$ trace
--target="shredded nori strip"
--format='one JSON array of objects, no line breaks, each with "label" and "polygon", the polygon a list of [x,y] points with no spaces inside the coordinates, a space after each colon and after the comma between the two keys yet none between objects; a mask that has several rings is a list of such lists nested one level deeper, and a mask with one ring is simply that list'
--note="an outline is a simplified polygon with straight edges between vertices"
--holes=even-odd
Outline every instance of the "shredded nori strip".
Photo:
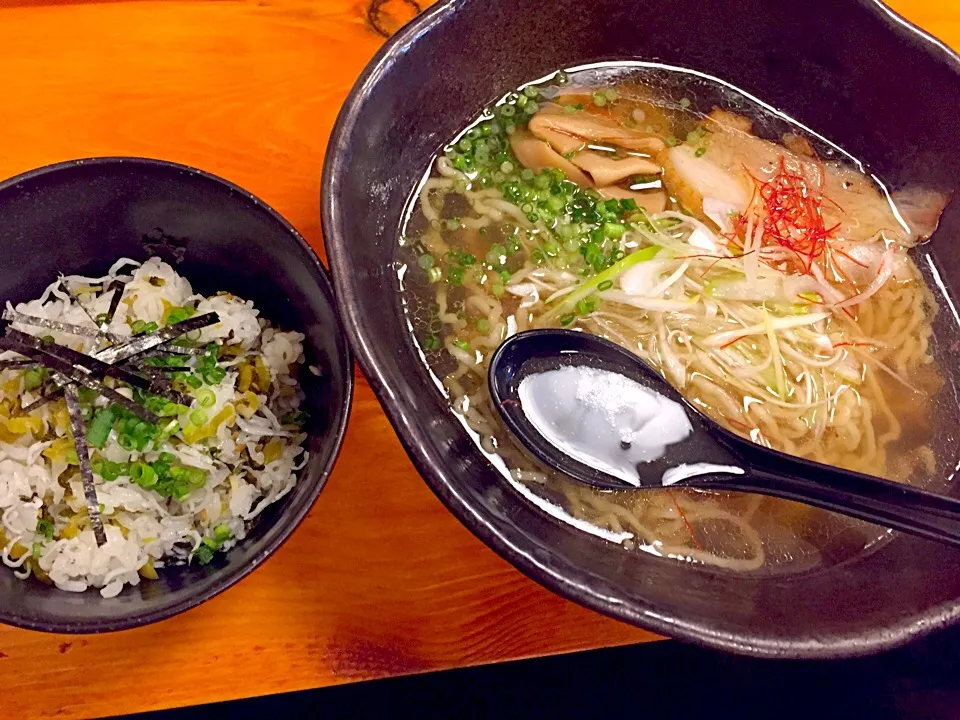
[{"label": "shredded nori strip", "polygon": [[115,363],[141,354],[173,340],[186,333],[201,329],[219,322],[219,316],[215,313],[207,313],[175,324],[150,333],[139,335],[124,343],[95,353],[95,357],[107,363]]},{"label": "shredded nori strip", "polygon": [[[45,404],[49,402],[57,399],[64,394],[64,388],[61,387],[56,390],[48,394],[41,397],[37,400],[22,408],[23,414],[28,414],[41,407]],[[68,384],[72,384],[71,380]]]},{"label": "shredded nori strip", "polygon": [[194,353],[181,353],[163,346],[157,348],[145,351],[135,357],[136,361],[141,362],[150,358],[163,357],[168,357],[172,355],[178,355],[182,356],[180,359],[185,362],[188,360],[187,356]]},{"label": "shredded nori strip", "polygon": [[86,306],[80,301],[79,297],[70,286],[65,277],[61,273],[60,278],[60,287],[70,298],[84,313],[93,323],[94,325],[99,327],[94,317],[90,313]]},{"label": "shredded nori strip", "polygon": [[65,395],[75,448],[79,464],[83,488],[86,501],[88,518],[98,546],[103,546],[107,541],[101,514],[99,501],[96,493],[95,482],[90,460],[85,428],[78,395],[75,386],[70,386],[65,389]]},{"label": "shredded nori strip", "polygon": [[[101,350],[93,354],[95,358],[108,363],[118,362],[143,356],[148,357],[154,354],[197,354],[192,352],[179,353],[186,348],[156,350],[160,345],[167,343],[185,333],[200,329],[219,322],[219,316],[215,313],[207,313],[167,327],[152,333],[138,336],[126,343]],[[22,409],[24,413],[28,413],[61,396],[63,392],[61,388],[44,396]],[[182,402],[183,396],[176,394],[180,399],[168,397],[168,393],[154,393],[162,395],[175,402],[187,405],[191,404]]]},{"label": "shredded nori strip", "polygon": [[117,341],[117,337],[111,334],[107,334],[96,328],[89,328],[61,321],[29,315],[8,309],[3,310],[2,319],[28,326],[43,328],[78,336]]},{"label": "shredded nori strip", "polygon": [[164,354],[201,355],[206,354],[206,347],[189,347],[173,345],[172,343],[168,343],[160,347]]},{"label": "shredded nori strip", "polygon": [[32,360],[4,360],[0,362],[0,370],[7,369],[29,369],[42,366],[41,364]]},{"label": "shredded nori strip", "polygon": [[106,329],[110,323],[99,324],[90,312],[88,308],[82,303],[76,293],[70,288],[69,284],[65,278],[61,276],[61,287],[84,313],[89,318],[93,325],[99,328],[98,341],[101,345],[104,340],[114,343],[123,341],[119,336],[109,332]]},{"label": "shredded nori strip", "polygon": [[152,424],[156,424],[160,421],[156,415],[101,382],[81,369],[55,356],[47,354],[29,345],[21,344],[8,336],[0,338],[0,349],[10,350],[35,359],[41,362],[63,378],[55,376],[55,380],[69,386],[71,380],[91,389],[123,407],[143,420]]},{"label": "shredded nori strip", "polygon": [[[64,393],[66,388],[79,384],[89,388],[99,394],[120,405],[143,420],[152,424],[159,422],[160,418],[134,401],[127,398],[113,389],[106,386],[89,376],[84,375],[81,371],[75,371],[76,375],[72,373],[55,373],[53,379],[60,387],[21,409],[24,414],[28,414],[48,403],[61,397]],[[183,397],[176,393],[175,397]],[[178,400],[167,398],[174,402]]]},{"label": "shredded nori strip", "polygon": [[56,343],[46,342],[32,335],[27,334],[8,327],[5,338],[22,346],[30,347],[42,353],[43,356],[30,355],[37,360],[44,363],[44,356],[50,356],[62,362],[77,368],[82,368],[98,378],[111,377],[141,389],[148,389],[150,385],[149,381],[127,369],[123,367],[106,363],[94,357],[74,350]]},{"label": "shredded nori strip", "polygon": [[[207,313],[164,328],[155,332],[138,336],[123,344],[104,349],[93,354],[95,359],[108,363],[121,363],[125,360],[146,355],[161,345],[175,339],[185,333],[200,329],[219,322],[219,316],[215,313]],[[24,413],[28,413],[61,396],[63,391],[61,388],[44,396],[22,409]],[[179,399],[167,396],[175,391],[157,393],[172,401],[179,402],[184,397],[176,394]],[[175,351],[169,352],[165,350],[157,354],[180,354]]]},{"label": "shredded nori strip", "polygon": [[110,286],[114,291],[104,323],[99,327],[105,328],[111,324],[118,308],[124,292],[126,283],[115,280]]}]

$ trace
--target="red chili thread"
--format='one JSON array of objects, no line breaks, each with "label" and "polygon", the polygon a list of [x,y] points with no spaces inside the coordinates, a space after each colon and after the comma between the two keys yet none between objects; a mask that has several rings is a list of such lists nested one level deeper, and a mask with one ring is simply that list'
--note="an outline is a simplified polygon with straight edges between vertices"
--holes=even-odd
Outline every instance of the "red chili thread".
[{"label": "red chili thread", "polygon": [[679,514],[695,545],[700,551],[704,551],[704,548],[698,540],[691,525],[688,521],[679,504],[672,490],[667,490]]},{"label": "red chili thread", "polygon": [[746,212],[738,215],[735,221],[731,241],[738,241],[739,235],[747,230],[749,212],[756,207],[762,228],[761,243],[774,244],[787,248],[795,254],[795,265],[804,273],[809,273],[813,263],[826,249],[828,241],[839,225],[826,228],[822,213],[824,197],[819,189],[811,188],[802,174],[794,173],[787,168],[785,156],[781,156],[776,173],[767,181],[752,176],[756,184],[753,196]]}]

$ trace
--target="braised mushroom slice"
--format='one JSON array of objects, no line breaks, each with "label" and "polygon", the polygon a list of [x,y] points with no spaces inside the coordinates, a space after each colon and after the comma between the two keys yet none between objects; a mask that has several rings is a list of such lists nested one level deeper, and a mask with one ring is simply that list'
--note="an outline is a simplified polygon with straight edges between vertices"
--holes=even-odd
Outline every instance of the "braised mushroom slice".
[{"label": "braised mushroom slice", "polygon": [[[640,133],[625,127],[610,119],[582,111],[570,113],[552,107],[540,110],[530,121],[528,127],[533,134],[552,144],[556,142],[561,143],[561,147],[554,146],[558,151],[565,152],[575,151],[590,143],[598,143],[618,146],[624,149],[651,154],[661,151],[666,145],[657,137]],[[562,140],[560,136],[576,140],[580,144],[576,145],[571,141]]]},{"label": "braised mushroom slice", "polygon": [[588,177],[579,169],[555,150],[546,142],[518,128],[510,137],[510,144],[515,156],[523,166],[538,172],[547,168],[553,168],[561,170],[569,180],[583,187],[592,186]]},{"label": "braised mushroom slice", "polygon": [[602,153],[590,151],[584,151],[573,156],[569,161],[586,173],[598,187],[613,185],[635,175],[658,175],[661,170],[660,165],[652,160],[636,156],[618,157],[611,153]]}]

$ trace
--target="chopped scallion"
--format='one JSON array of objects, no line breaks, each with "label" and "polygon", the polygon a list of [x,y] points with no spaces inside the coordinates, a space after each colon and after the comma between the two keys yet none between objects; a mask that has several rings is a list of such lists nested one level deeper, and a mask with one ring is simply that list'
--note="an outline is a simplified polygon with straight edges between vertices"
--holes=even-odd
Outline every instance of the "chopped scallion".
[{"label": "chopped scallion", "polygon": [[605,237],[616,240],[622,237],[626,229],[624,225],[616,223],[605,223],[603,227],[603,233]]},{"label": "chopped scallion", "polygon": [[195,396],[201,407],[205,408],[209,408],[214,406],[216,402],[216,394],[212,391],[205,388],[198,391]]},{"label": "chopped scallion", "polygon": [[54,530],[55,530],[53,521],[47,518],[40,517],[37,522],[35,531],[38,535],[42,535],[48,540],[52,540],[54,535]]},{"label": "chopped scallion", "polygon": [[200,544],[193,554],[193,558],[201,565],[206,565],[210,563],[215,555],[214,550],[204,544]]},{"label": "chopped scallion", "polygon": [[45,376],[42,368],[34,368],[24,372],[24,386],[26,390],[34,390],[40,387],[43,383]]},{"label": "chopped scallion", "polygon": [[107,407],[97,411],[89,425],[87,436],[87,440],[90,445],[99,449],[103,448],[112,430],[116,418],[111,408]]}]

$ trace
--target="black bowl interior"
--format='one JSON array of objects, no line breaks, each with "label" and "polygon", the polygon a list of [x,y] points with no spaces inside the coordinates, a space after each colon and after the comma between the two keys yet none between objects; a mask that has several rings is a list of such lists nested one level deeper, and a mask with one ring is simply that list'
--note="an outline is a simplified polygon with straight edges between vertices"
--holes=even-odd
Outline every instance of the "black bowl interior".
[{"label": "black bowl interior", "polygon": [[[418,469],[437,494],[473,532],[528,575],[561,594],[614,617],[671,635],[730,650],[766,656],[833,657],[870,653],[955,621],[960,607],[960,551],[904,536],[867,556],[820,573],[779,577],[737,576],[621,551],[551,520],[509,489],[447,408],[421,363],[405,330],[391,263],[404,202],[442,143],[462,128],[484,105],[520,84],[559,69],[602,59],[639,59],[694,69],[718,77],[772,104],[864,160],[895,186],[909,182],[956,192],[960,178],[960,136],[947,110],[960,106],[960,62],[956,56],[876,2],[733,0],[705,5],[687,0],[624,2],[617,0],[465,0],[439,4],[400,33],[368,67],[340,115],[325,168],[324,231],[340,305],[359,360]],[[952,290],[960,279],[960,253],[952,239],[960,232],[960,207],[954,202],[944,217],[933,250]]]},{"label": "black bowl interior", "polygon": [[227,290],[255,302],[261,313],[279,326],[304,332],[306,361],[321,368],[320,378],[304,371],[302,381],[308,398],[310,459],[292,493],[262,514],[252,532],[240,545],[207,565],[161,570],[160,580],[125,588],[116,598],[104,599],[94,590],[79,594],[65,593],[34,581],[18,582],[10,571],[0,572],[0,621],[56,632],[91,632],[131,627],[167,617],[200,603],[245,576],[279,546],[304,517],[326,481],[340,447],[346,424],[352,391],[352,360],[339,321],[328,276],[302,237],[268,206],[236,186],[191,168],[152,160],[108,158],[70,162],[29,172],[0,184],[0,299],[16,302],[36,298],[58,273],[100,276],[121,256],[143,261],[155,253],[171,263],[202,293]]}]

